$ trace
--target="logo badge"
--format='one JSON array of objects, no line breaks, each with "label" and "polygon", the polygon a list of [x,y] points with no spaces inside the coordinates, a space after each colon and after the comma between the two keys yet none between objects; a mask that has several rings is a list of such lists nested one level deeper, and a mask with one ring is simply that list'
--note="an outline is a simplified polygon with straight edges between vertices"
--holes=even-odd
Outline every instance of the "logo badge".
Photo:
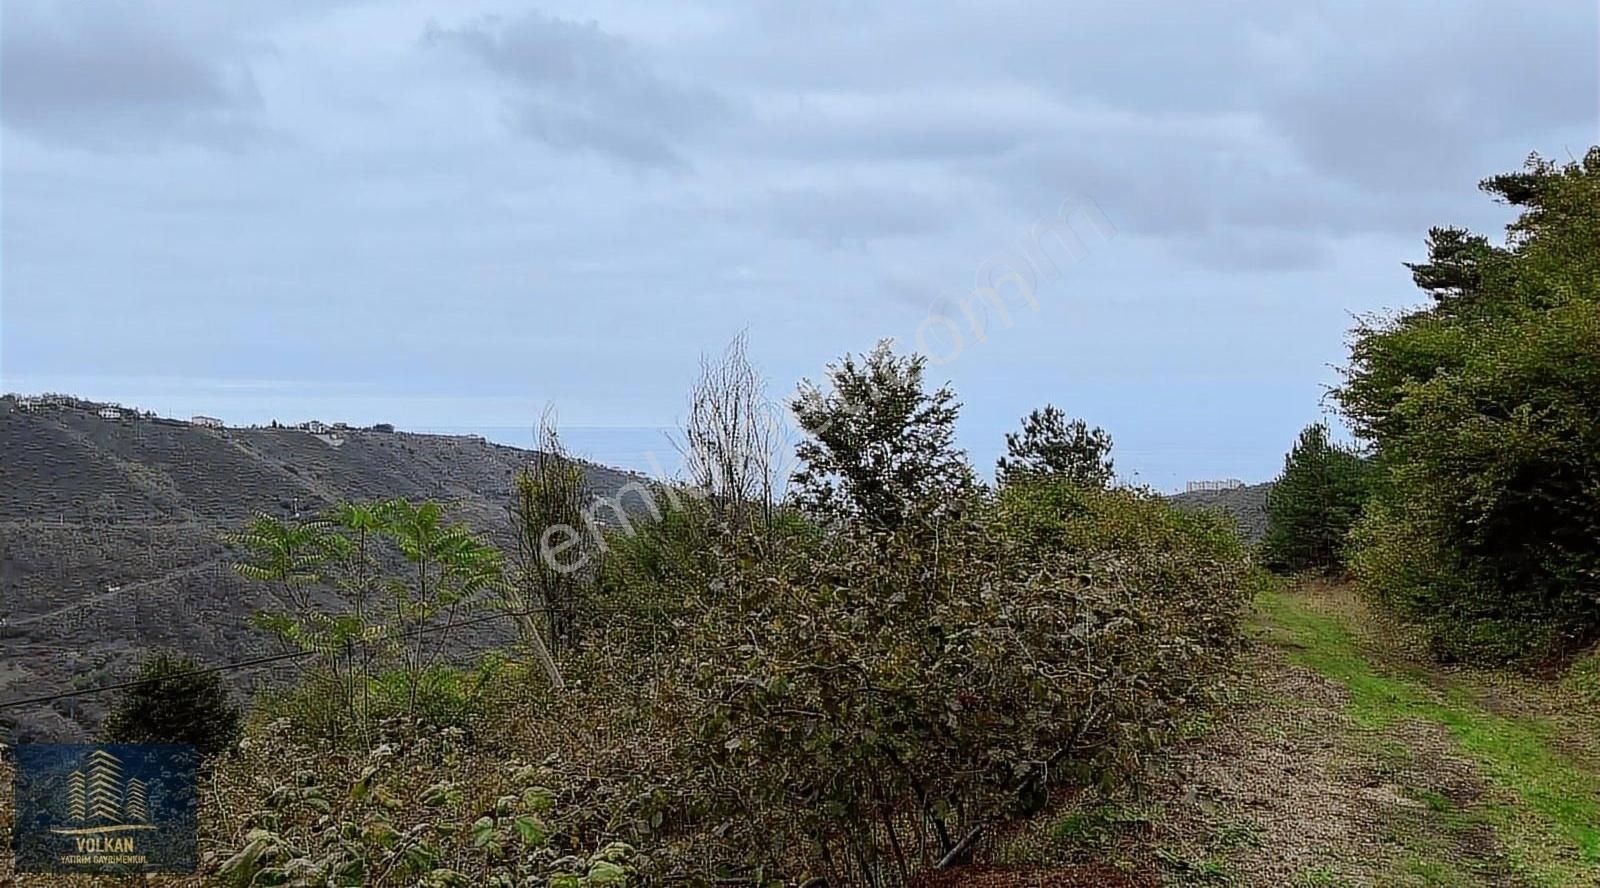
[{"label": "logo badge", "polygon": [[191,746],[171,744],[118,744],[98,745],[26,744],[16,746],[14,850],[17,872],[132,874],[157,872],[192,873],[196,866],[196,772],[198,757]]}]

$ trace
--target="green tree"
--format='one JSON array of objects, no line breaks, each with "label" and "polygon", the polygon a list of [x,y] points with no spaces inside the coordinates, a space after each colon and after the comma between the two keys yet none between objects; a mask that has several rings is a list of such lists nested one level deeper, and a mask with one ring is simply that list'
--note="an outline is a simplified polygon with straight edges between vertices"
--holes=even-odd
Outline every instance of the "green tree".
[{"label": "green tree", "polygon": [[[502,555],[463,524],[446,522],[442,507],[434,502],[413,503],[398,499],[370,504],[346,504],[313,521],[284,521],[264,514],[225,539],[245,550],[234,570],[248,579],[275,585],[289,607],[257,614],[255,624],[278,638],[288,650],[308,654],[307,678],[317,687],[338,695],[332,708],[351,715],[364,735],[369,721],[365,705],[376,668],[393,663],[407,688],[407,714],[413,714],[424,682],[440,663],[451,633],[464,616],[505,593]],[[344,603],[330,608],[329,599]]]},{"label": "green tree", "polygon": [[452,630],[463,616],[485,603],[486,593],[498,592],[503,585],[503,566],[500,552],[477,536],[466,524],[446,523],[442,506],[429,500],[416,505],[400,498],[377,505],[381,530],[408,564],[388,577],[384,583],[392,613],[383,635],[397,654],[409,688],[410,708],[414,709],[424,675],[439,663]]},{"label": "green tree", "polygon": [[795,498],[803,508],[828,517],[862,521],[877,527],[895,529],[915,516],[935,514],[958,498],[975,483],[965,453],[954,446],[954,428],[960,405],[947,385],[931,392],[924,390],[925,357],[896,357],[886,339],[858,360],[849,354],[826,368],[827,390],[805,379],[791,405],[799,427],[808,436],[795,449],[802,466],[793,476]]},{"label": "green tree", "polygon": [[1335,570],[1343,567],[1347,536],[1360,516],[1367,497],[1367,465],[1354,450],[1330,442],[1326,424],[1315,423],[1306,427],[1285,459],[1284,470],[1276,480],[1267,500],[1268,525],[1262,548],[1269,564],[1293,570]]},{"label": "green tree", "polygon": [[1432,624],[1439,654],[1501,658],[1583,643],[1600,635],[1600,405],[1600,170],[1600,147],[1578,162],[1560,165],[1532,157],[1523,171],[1484,180],[1482,190],[1521,210],[1503,246],[1452,227],[1430,232],[1428,260],[1411,266],[1416,282],[1432,303],[1390,318],[1365,319],[1355,331],[1346,379],[1335,394],[1355,430],[1375,444],[1382,473],[1374,501],[1358,531],[1352,565],[1367,588]]},{"label": "green tree", "polygon": [[1026,479],[1063,480],[1080,486],[1103,488],[1110,486],[1114,478],[1114,468],[1111,456],[1112,439],[1106,431],[1098,427],[1091,428],[1081,419],[1068,420],[1063,412],[1051,404],[1040,410],[1035,410],[1022,420],[1021,433],[1006,433],[1007,455],[998,459],[996,472],[999,483],[1003,485]]},{"label": "green tree", "polygon": [[102,735],[107,742],[126,743],[188,743],[203,755],[213,755],[231,747],[241,732],[241,714],[218,673],[200,671],[202,666],[192,659],[159,650],[141,662],[133,684],[121,692],[102,726]]}]

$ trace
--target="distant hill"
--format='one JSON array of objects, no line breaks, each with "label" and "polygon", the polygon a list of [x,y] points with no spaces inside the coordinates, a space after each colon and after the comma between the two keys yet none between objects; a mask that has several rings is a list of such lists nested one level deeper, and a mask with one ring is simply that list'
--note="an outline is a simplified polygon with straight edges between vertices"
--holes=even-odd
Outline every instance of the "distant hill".
[{"label": "distant hill", "polygon": [[[75,400],[24,411],[16,398],[0,398],[0,650],[0,702],[103,684],[125,677],[141,652],[155,646],[171,647],[217,665],[275,650],[246,622],[251,613],[274,604],[264,588],[245,583],[230,570],[218,532],[235,529],[259,510],[280,515],[311,514],[344,499],[434,498],[451,504],[454,517],[501,537],[514,474],[533,454],[475,438],[357,429],[321,435],[298,429],[215,429],[128,413],[115,420],[100,417],[103,406]],[[0,738],[77,739],[97,725],[108,700],[101,695],[0,712]],[[606,497],[640,476],[580,462],[595,493]],[[246,685],[266,677],[258,674],[239,678]]]},{"label": "distant hill", "polygon": [[1195,491],[1173,495],[1168,498],[1175,504],[1183,507],[1219,509],[1233,517],[1237,522],[1244,537],[1251,542],[1258,542],[1265,534],[1267,524],[1266,503],[1268,495],[1273,486],[1273,481],[1228,490],[1214,491]]}]

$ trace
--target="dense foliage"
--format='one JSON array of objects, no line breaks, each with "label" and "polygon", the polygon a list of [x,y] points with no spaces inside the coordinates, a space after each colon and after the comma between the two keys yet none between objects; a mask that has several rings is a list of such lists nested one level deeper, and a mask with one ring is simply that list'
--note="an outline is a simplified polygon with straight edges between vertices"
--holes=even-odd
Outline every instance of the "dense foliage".
[{"label": "dense foliage", "polygon": [[1006,434],[1007,455],[998,459],[996,472],[998,483],[1005,484],[1030,478],[1052,478],[1090,487],[1108,487],[1114,479],[1114,467],[1110,452],[1113,444],[1109,433],[1098,427],[1091,428],[1081,419],[1068,420],[1063,412],[1051,404],[1023,418],[1021,432]]},{"label": "dense foliage", "polygon": [[1268,526],[1262,545],[1266,562],[1277,569],[1332,571],[1343,567],[1348,534],[1359,518],[1367,498],[1368,466],[1354,450],[1329,441],[1327,425],[1318,422],[1305,428],[1286,457],[1284,470],[1277,478],[1267,500]]},{"label": "dense foliage", "polygon": [[203,672],[194,660],[160,650],[141,662],[131,686],[122,691],[102,726],[102,735],[108,743],[178,743],[192,745],[201,755],[214,755],[231,747],[238,738],[241,727],[241,709],[233,701],[221,676],[215,672]]},{"label": "dense foliage", "polygon": [[940,859],[971,833],[1040,805],[1050,785],[1110,782],[1135,773],[1144,755],[1170,736],[1234,649],[1245,599],[1246,563],[1236,539],[1210,516],[1181,517],[1157,499],[1128,491],[1088,492],[1060,484],[1012,487],[997,498],[976,497],[932,533],[859,527],[759,564],[731,557],[674,671],[665,704],[698,731],[683,753],[683,768],[704,775],[718,829],[749,847],[772,873],[826,875],[832,884],[891,883]]},{"label": "dense foliage", "polygon": [[1347,379],[1336,395],[1356,430],[1375,443],[1381,474],[1372,505],[1357,531],[1352,565],[1368,589],[1430,623],[1440,655],[1502,658],[1574,646],[1600,635],[1600,394],[1600,147],[1578,162],[1559,166],[1533,157],[1524,171],[1487,179],[1482,189],[1521,210],[1503,247],[1459,229],[1436,229],[1430,233],[1428,261],[1412,267],[1417,284],[1431,297],[1431,304],[1387,320],[1365,322],[1355,333]]},{"label": "dense foliage", "polygon": [[[273,773],[250,781],[231,771],[215,778],[253,800],[217,875],[236,884],[527,885],[752,884],[904,885],[938,862],[957,859],[1010,818],[1038,810],[1052,790],[1121,783],[1204,706],[1238,645],[1252,577],[1242,544],[1219,516],[1178,511],[1153,494],[1084,484],[1070,473],[1017,472],[996,492],[975,484],[951,433],[957,409],[949,390],[923,391],[921,362],[879,349],[859,364],[847,358],[830,370],[832,391],[803,393],[800,509],[760,500],[769,480],[757,476],[702,496],[666,490],[649,517],[609,531],[591,575],[569,588],[572,622],[558,638],[559,683],[534,661],[496,660],[472,673],[405,656],[395,642],[453,622],[440,606],[470,606],[480,592],[521,582],[502,578],[498,554],[425,503],[350,507],[308,527],[260,521],[239,537],[251,550],[245,572],[295,588],[294,601],[324,591],[385,590],[419,617],[394,625],[370,613],[358,631],[341,617],[287,614],[267,625],[314,654],[307,688],[348,676],[362,649],[376,648],[389,670],[356,682],[361,698],[404,692],[409,705],[366,708],[362,744],[335,747],[315,767],[275,774],[260,745],[300,750],[311,741],[294,709],[269,710],[258,722],[240,767]],[[749,385],[702,387],[719,446],[702,466],[762,466],[739,451],[762,437],[739,423],[762,421],[752,409],[722,410]],[[535,472],[514,491],[511,530],[525,548],[538,538]],[[369,543],[398,544],[401,561],[352,557]],[[516,601],[548,602],[536,576]],[[750,497],[730,521],[731,489]]]}]

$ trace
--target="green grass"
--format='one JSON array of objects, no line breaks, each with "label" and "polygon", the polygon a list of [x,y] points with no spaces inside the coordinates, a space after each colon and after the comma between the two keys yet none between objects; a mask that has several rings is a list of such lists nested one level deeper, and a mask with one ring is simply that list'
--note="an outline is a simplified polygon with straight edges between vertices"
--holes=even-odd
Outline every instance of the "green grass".
[{"label": "green grass", "polygon": [[1477,829],[1493,825],[1485,809],[1476,804],[1469,809],[1461,808],[1443,794],[1425,789],[1412,789],[1409,793],[1426,807],[1415,814],[1399,813],[1388,824],[1391,840],[1405,849],[1393,880],[1396,884],[1424,888],[1474,888],[1489,883],[1483,868],[1496,869],[1496,861],[1472,858],[1459,852],[1460,842]]},{"label": "green grass", "polygon": [[1156,851],[1156,859],[1176,880],[1176,885],[1187,886],[1222,885],[1235,881],[1225,860],[1215,857],[1189,857],[1169,849],[1163,848]]},{"label": "green grass", "polygon": [[1585,703],[1589,705],[1600,705],[1600,651],[1584,657],[1574,664],[1564,682],[1569,690]]},{"label": "green grass", "polygon": [[1425,888],[1474,888],[1482,883],[1474,876],[1462,870],[1453,863],[1431,856],[1414,856],[1405,861],[1404,873],[1409,884],[1421,886]]},{"label": "green grass", "polygon": [[[1482,813],[1507,847],[1513,866],[1537,882],[1554,886],[1600,884],[1600,775],[1585,770],[1552,748],[1553,727],[1541,720],[1503,715],[1484,709],[1468,689],[1448,684],[1441,690],[1418,666],[1402,663],[1379,666],[1339,616],[1317,610],[1293,593],[1273,588],[1262,593],[1256,602],[1260,622],[1275,641],[1287,649],[1291,659],[1347,687],[1351,696],[1350,715],[1362,726],[1378,730],[1404,719],[1423,719],[1443,725],[1480,772],[1512,801],[1481,800]],[[1455,885],[1456,874],[1439,869],[1437,861],[1413,860],[1412,873],[1426,884]]]},{"label": "green grass", "polygon": [[1068,845],[1089,848],[1102,847],[1121,834],[1148,830],[1162,813],[1158,806],[1104,802],[1087,805],[1068,812],[1057,820],[1051,828],[1052,836]]}]

